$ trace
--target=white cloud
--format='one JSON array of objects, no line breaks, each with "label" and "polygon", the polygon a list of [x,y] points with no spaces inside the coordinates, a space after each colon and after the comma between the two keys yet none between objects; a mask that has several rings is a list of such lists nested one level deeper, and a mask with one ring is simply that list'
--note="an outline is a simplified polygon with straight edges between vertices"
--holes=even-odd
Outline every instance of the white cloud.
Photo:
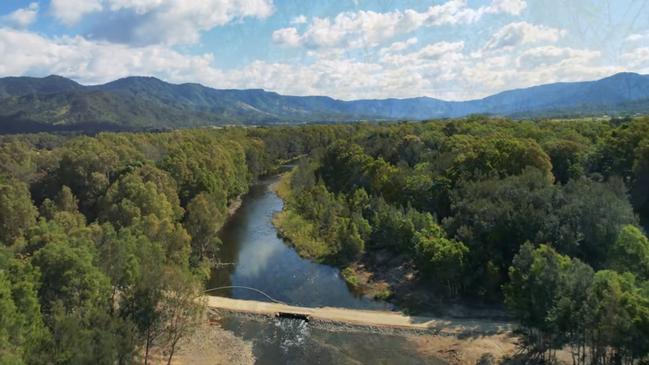
[{"label": "white cloud", "polygon": [[495,33],[492,36],[486,44],[483,50],[494,50],[509,47],[515,47],[522,44],[526,44],[542,42],[555,42],[565,35],[567,31],[542,25],[537,25],[524,22],[516,22],[505,25]]},{"label": "white cloud", "polygon": [[281,36],[273,37],[277,43],[292,47],[303,46],[310,48],[320,48],[333,47],[354,48],[366,46],[375,46],[398,35],[408,33],[422,27],[433,27],[447,25],[467,24],[476,22],[486,14],[505,14],[518,15],[526,7],[526,2],[522,0],[493,0],[489,5],[476,8],[470,8],[465,0],[450,0],[445,3],[431,6],[426,10],[422,12],[410,9],[382,13],[371,11],[342,12],[333,18],[313,18],[305,31],[301,33],[295,28],[284,28],[275,32],[286,34],[290,33],[298,35],[299,42],[295,42],[295,37],[290,38],[291,43],[282,43],[285,38]]},{"label": "white cloud", "polygon": [[273,32],[272,37],[272,41],[283,46],[292,47],[297,47],[300,43],[300,37],[296,28],[283,28]]},{"label": "white cloud", "polygon": [[11,13],[7,15],[0,17],[0,24],[6,24],[12,27],[21,28],[25,28],[32,24],[36,19],[38,14],[39,8],[39,4],[35,2],[28,4],[28,7],[18,9]]},{"label": "white cloud", "polygon": [[[32,32],[0,27],[0,53],[13,56],[0,58],[0,75],[23,75],[42,76],[53,73],[69,77],[84,83],[101,83],[132,75],[150,75],[172,82],[197,82],[217,88],[262,88],[292,95],[328,95],[344,99],[429,96],[453,100],[481,97],[506,89],[557,81],[573,81],[593,79],[609,75],[623,69],[600,63],[602,58],[597,51],[545,46],[522,50],[514,48],[479,55],[466,48],[464,42],[436,42],[416,48],[419,43],[411,39],[372,57],[357,59],[343,52],[315,52],[308,62],[273,62],[257,61],[232,69],[225,70],[214,66],[215,55],[187,55],[164,45],[132,46],[92,40],[80,36],[49,38]],[[628,64],[649,54],[649,50],[638,50],[635,57],[628,55]]]},{"label": "white cloud", "polygon": [[380,51],[380,54],[385,55],[385,54],[397,52],[402,51],[418,43],[418,40],[415,36],[404,41],[396,42],[392,43],[390,46],[382,48]]},{"label": "white cloud", "polygon": [[227,0],[189,1],[169,0],[159,1],[156,6],[143,7],[135,1],[130,0],[130,4],[121,4],[122,8],[127,9],[131,8],[143,12],[144,16],[135,24],[132,34],[134,42],[138,44],[153,44],[162,43],[166,44],[195,43],[200,39],[200,33],[218,26],[222,26],[235,20],[247,17],[264,18],[270,16],[274,10],[272,0]]},{"label": "white cloud", "polygon": [[307,23],[307,17],[303,15],[299,15],[299,16],[293,18],[290,23],[296,25],[304,24]]},{"label": "white cloud", "polygon": [[110,10],[114,11],[118,11],[122,9],[127,9],[134,10],[136,14],[144,14],[158,7],[162,6],[166,2],[163,0],[107,0],[110,6]]},{"label": "white cloud", "polygon": [[624,39],[625,43],[630,44],[637,44],[642,43],[646,44],[649,43],[649,30],[648,32],[640,33],[635,33],[628,36]]},{"label": "white cloud", "polygon": [[50,8],[53,14],[58,20],[67,25],[71,25],[75,24],[86,14],[99,11],[103,8],[101,0],[51,0]]},{"label": "white cloud", "polygon": [[627,63],[631,69],[644,73],[649,73],[649,47],[640,47],[622,54],[621,59]]},{"label": "white cloud", "polygon": [[187,56],[162,46],[132,47],[104,42],[93,42],[79,36],[50,39],[31,32],[0,28],[0,53],[7,54],[11,53],[12,57],[3,57],[0,61],[0,75],[37,75],[58,74],[78,80],[85,83],[99,83],[130,75],[155,75],[170,80],[179,80],[183,78],[198,80],[202,77],[213,78],[220,72],[210,66],[213,60],[212,55]]},{"label": "white cloud", "polygon": [[458,42],[439,42],[427,45],[416,51],[404,54],[388,52],[381,59],[382,62],[391,66],[415,66],[424,63],[428,63],[442,59],[446,59],[456,61],[464,57],[464,56],[461,52],[464,48],[464,44],[463,40]]},{"label": "white cloud", "polygon": [[484,10],[489,13],[507,13],[513,15],[520,15],[527,6],[526,2],[522,0],[495,0]]},{"label": "white cloud", "polygon": [[564,47],[546,46],[525,50],[517,59],[517,64],[520,68],[527,69],[532,69],[545,65],[561,63],[565,64],[570,63],[587,64],[601,57],[601,52],[597,51],[575,49]]},{"label": "white cloud", "polygon": [[195,43],[199,41],[201,32],[206,31],[218,26],[222,26],[236,20],[249,17],[258,18],[266,18],[274,12],[273,0],[204,0],[198,1],[176,0],[52,0],[52,10],[56,18],[65,24],[70,25],[79,22],[84,15],[101,11],[112,12],[116,15],[95,19],[94,37],[122,43],[132,43],[136,45],[167,44],[180,44]]}]

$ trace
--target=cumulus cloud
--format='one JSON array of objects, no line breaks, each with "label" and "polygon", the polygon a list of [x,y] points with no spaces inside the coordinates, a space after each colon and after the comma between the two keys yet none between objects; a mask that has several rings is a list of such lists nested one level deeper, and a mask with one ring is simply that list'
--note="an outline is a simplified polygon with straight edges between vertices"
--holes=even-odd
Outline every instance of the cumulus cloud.
[{"label": "cumulus cloud", "polygon": [[566,64],[570,63],[587,64],[601,57],[601,52],[590,50],[575,49],[564,47],[546,46],[525,50],[517,59],[517,64],[520,68],[527,69],[532,69],[545,65],[561,63]]},{"label": "cumulus cloud", "polygon": [[184,78],[199,80],[199,75],[214,79],[219,72],[210,66],[213,60],[212,54],[193,56],[184,55],[169,48],[160,46],[132,47],[124,45],[91,41],[80,36],[55,38],[47,38],[35,33],[4,28],[0,28],[0,53],[5,54],[11,53],[12,57],[3,57],[0,61],[0,75],[36,75],[59,74],[86,83],[100,83],[131,75],[153,75],[170,80],[177,80]]},{"label": "cumulus cloud", "polygon": [[115,42],[139,45],[165,44],[169,45],[195,43],[200,39],[200,33],[218,26],[222,26],[238,19],[249,18],[266,18],[274,12],[273,0],[207,0],[195,1],[173,0],[52,0],[52,10],[56,18],[68,25],[76,24],[86,14],[102,11],[111,12],[111,16],[94,19],[95,27],[92,32],[94,38]]},{"label": "cumulus cloud", "polygon": [[284,28],[273,32],[272,37],[272,41],[283,46],[291,47],[295,47],[299,45],[301,41],[300,36],[296,28]]},{"label": "cumulus cloud", "polygon": [[383,55],[387,54],[402,51],[418,43],[418,40],[415,36],[404,41],[395,42],[390,45],[390,46],[382,48],[379,53]]},{"label": "cumulus cloud", "polygon": [[437,61],[442,59],[446,59],[450,61],[448,66],[451,67],[452,63],[464,57],[464,56],[461,52],[464,48],[464,41],[454,42],[447,42],[443,41],[426,45],[418,50],[408,53],[401,53],[389,52],[385,53],[381,59],[382,62],[391,66],[415,66],[424,63],[429,63],[432,61]]},{"label": "cumulus cloud", "polygon": [[649,42],[649,32],[645,32],[643,33],[635,33],[631,34],[625,38],[625,42],[628,43],[636,43],[645,42],[643,43]]},{"label": "cumulus cloud", "polygon": [[[575,81],[599,78],[621,70],[621,68],[600,63],[602,58],[597,51],[543,45],[529,49],[513,48],[479,54],[473,52],[462,42],[437,42],[422,44],[414,38],[392,44],[372,57],[356,58],[344,52],[325,53],[315,52],[307,62],[271,62],[258,60],[235,68],[223,69],[215,66],[214,54],[188,55],[166,45],[133,46],[89,39],[81,36],[67,37],[48,37],[24,30],[0,28],[0,53],[13,56],[0,58],[0,75],[23,75],[42,76],[54,73],[69,77],[86,84],[102,83],[126,76],[135,75],[155,76],[171,82],[197,82],[217,88],[262,88],[292,95],[328,95],[343,99],[430,96],[452,100],[481,97],[506,89],[557,81]],[[641,60],[649,50],[638,50],[636,54],[626,56],[629,65],[635,60]]]},{"label": "cumulus cloud", "polygon": [[506,13],[514,15],[520,15],[527,6],[527,2],[520,0],[494,0],[490,6],[486,7],[485,12],[492,13]]},{"label": "cumulus cloud", "polygon": [[[314,17],[303,32],[299,32],[297,28],[290,27],[277,30],[273,35],[273,40],[277,43],[290,47],[304,46],[310,48],[323,48],[332,47],[355,48],[369,45],[374,46],[398,35],[408,33],[422,27],[435,27],[447,25],[468,24],[476,22],[486,14],[504,14],[519,15],[526,6],[526,2],[522,0],[493,0],[489,5],[476,8],[469,7],[466,0],[450,0],[445,3],[431,6],[427,10],[420,12],[412,9],[398,10],[383,13],[371,11],[352,11],[340,13],[333,18],[324,18]],[[292,36],[287,38],[288,33]]]},{"label": "cumulus cloud", "polygon": [[11,13],[7,15],[0,17],[0,24],[4,24],[11,27],[20,28],[25,28],[32,24],[36,19],[38,14],[39,8],[39,4],[35,2],[28,4],[28,7],[18,9]]},{"label": "cumulus cloud", "polygon": [[290,23],[296,25],[304,24],[307,23],[307,19],[306,16],[302,15],[300,15],[292,19]]},{"label": "cumulus cloud", "polygon": [[649,47],[640,47],[629,51],[621,55],[622,60],[623,60],[628,64],[630,68],[643,73],[649,73]]},{"label": "cumulus cloud", "polygon": [[522,44],[526,44],[542,42],[555,42],[565,35],[567,31],[542,25],[537,25],[524,22],[514,22],[504,26],[495,33],[492,36],[486,44],[483,50],[494,50],[509,47],[515,47]]},{"label": "cumulus cloud", "polygon": [[61,22],[67,25],[72,25],[77,23],[84,15],[102,10],[103,8],[101,0],[52,0],[50,4],[50,9],[54,16],[56,18]]}]

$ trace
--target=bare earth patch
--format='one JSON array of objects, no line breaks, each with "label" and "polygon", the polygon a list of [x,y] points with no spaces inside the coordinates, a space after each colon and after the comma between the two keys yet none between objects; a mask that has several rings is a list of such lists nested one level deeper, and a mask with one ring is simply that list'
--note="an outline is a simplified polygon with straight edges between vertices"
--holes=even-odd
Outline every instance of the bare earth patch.
[{"label": "bare earth patch", "polygon": [[410,338],[410,341],[414,342],[419,352],[426,356],[432,356],[443,359],[451,364],[476,364],[481,358],[487,354],[491,354],[496,363],[505,358],[510,357],[516,352],[516,337],[512,337],[511,332],[504,332],[491,335],[475,336],[463,338],[462,336],[447,336],[431,335],[415,336]]},{"label": "bare earth patch", "polygon": [[[173,359],[172,364],[177,365],[251,365],[255,363],[255,359],[253,354],[252,343],[244,340],[236,336],[231,332],[220,327],[217,323],[205,321],[189,338],[181,340],[177,354]],[[154,354],[152,364],[167,364],[166,359],[161,353]]]}]

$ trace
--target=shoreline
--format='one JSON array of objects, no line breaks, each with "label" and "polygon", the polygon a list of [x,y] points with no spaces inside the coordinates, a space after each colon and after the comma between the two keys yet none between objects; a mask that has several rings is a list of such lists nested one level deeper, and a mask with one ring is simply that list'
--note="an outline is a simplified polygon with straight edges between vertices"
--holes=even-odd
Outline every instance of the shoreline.
[{"label": "shoreline", "polygon": [[[458,318],[509,319],[509,315],[496,305],[468,305],[466,301],[454,301],[446,299],[441,299],[431,290],[425,288],[418,277],[418,271],[413,261],[401,255],[394,256],[382,250],[378,250],[367,252],[355,262],[345,266],[337,265],[327,260],[325,244],[316,240],[303,244],[296,244],[297,240],[293,236],[283,225],[287,219],[301,219],[293,215],[289,216],[285,208],[273,215],[272,223],[279,237],[285,240],[286,244],[295,250],[299,256],[317,263],[325,264],[339,269],[341,276],[351,291],[369,299],[387,302],[408,312]],[[289,183],[293,170],[279,174],[279,179],[268,186],[284,203],[284,208],[291,195]],[[303,230],[308,230],[308,221],[301,225]]]},{"label": "shoreline", "polygon": [[239,195],[228,205],[226,209],[228,218],[232,217],[238,210],[241,206],[243,202],[243,196]]},{"label": "shoreline", "polygon": [[[433,357],[454,365],[475,364],[481,359],[492,359],[494,363],[515,356],[518,342],[518,338],[513,334],[513,327],[512,323],[484,320],[431,319],[428,326],[413,321],[418,328],[405,328],[396,324],[391,326],[389,318],[381,318],[386,315],[390,317],[396,314],[379,311],[357,310],[325,307],[321,308],[305,308],[316,312],[321,311],[322,316],[316,316],[309,318],[308,326],[329,332],[352,333],[363,333],[390,336],[400,336],[412,344],[417,352],[425,357]],[[250,320],[264,322],[274,319],[274,303],[264,303],[261,309],[260,303],[239,303],[231,308],[211,307],[210,312],[216,315],[229,316]],[[360,324],[355,322],[355,311],[365,316],[367,320],[375,316],[379,324],[375,325],[368,323]],[[343,312],[354,312],[346,316]]]}]

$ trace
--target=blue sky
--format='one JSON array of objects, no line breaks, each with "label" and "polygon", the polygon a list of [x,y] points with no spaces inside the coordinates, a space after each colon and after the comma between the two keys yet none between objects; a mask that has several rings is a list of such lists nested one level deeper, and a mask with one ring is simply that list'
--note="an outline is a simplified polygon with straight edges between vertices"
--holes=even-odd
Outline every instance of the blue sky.
[{"label": "blue sky", "polygon": [[344,99],[425,96],[454,100],[478,98],[503,90],[550,82],[592,80],[622,71],[649,73],[649,0],[439,0],[435,1],[345,0],[338,1],[260,0],[2,0],[0,9],[0,76],[41,76],[59,74],[86,84],[100,83],[131,75],[155,76],[170,82],[197,82],[217,88],[260,88],[295,95],[327,95]]}]

